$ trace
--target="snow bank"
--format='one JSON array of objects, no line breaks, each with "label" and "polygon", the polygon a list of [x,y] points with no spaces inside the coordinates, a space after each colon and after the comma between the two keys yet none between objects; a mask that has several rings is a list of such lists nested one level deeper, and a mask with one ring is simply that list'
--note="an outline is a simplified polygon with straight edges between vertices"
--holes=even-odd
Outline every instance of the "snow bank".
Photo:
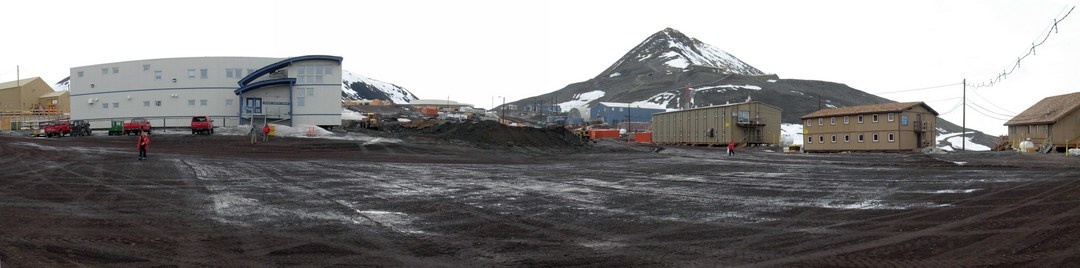
[{"label": "snow bank", "polygon": [[346,109],[343,108],[342,115],[342,119],[345,120],[364,120],[366,117],[362,114],[358,112]]},{"label": "snow bank", "polygon": [[[967,151],[988,151],[991,149],[984,145],[979,144],[972,142],[972,135],[976,134],[972,132],[967,132],[968,136],[966,137],[961,136],[962,133],[953,133],[943,134],[938,136],[938,141],[939,145],[943,141],[948,142],[952,146],[947,146],[941,147],[942,150],[949,151],[960,150],[960,148],[965,147]],[[963,144],[964,140],[966,140],[966,145]]]}]

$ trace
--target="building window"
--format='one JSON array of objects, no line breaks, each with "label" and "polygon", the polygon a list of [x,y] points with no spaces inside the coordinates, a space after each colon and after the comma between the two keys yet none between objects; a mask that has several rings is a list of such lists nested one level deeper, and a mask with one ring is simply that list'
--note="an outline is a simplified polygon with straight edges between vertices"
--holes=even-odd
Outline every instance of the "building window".
[{"label": "building window", "polygon": [[894,120],[894,113],[888,113],[887,119],[889,122],[893,122]]},{"label": "building window", "polygon": [[143,66],[143,70],[146,71],[148,71],[150,69],[150,65],[148,64],[144,64]]},{"label": "building window", "polygon": [[878,114],[874,114],[870,117],[872,117],[872,122],[878,122]]},{"label": "building window", "polygon": [[807,139],[807,143],[812,143],[813,141],[812,136],[809,136],[808,134]]},{"label": "building window", "polygon": [[208,101],[209,100],[203,99],[201,100],[200,101],[200,106],[206,106],[208,105]]},{"label": "building window", "polygon": [[844,124],[849,124],[849,116],[844,116],[843,121]]},{"label": "building window", "polygon": [[102,68],[101,71],[102,75],[107,75],[108,73],[108,68]]},{"label": "building window", "polygon": [[194,106],[195,104],[195,100],[193,99],[189,99],[188,102],[189,106]]},{"label": "building window", "polygon": [[824,143],[824,136],[819,136],[819,143]]},{"label": "building window", "polygon": [[314,96],[314,88],[308,88],[307,91],[307,96]]},{"label": "building window", "polygon": [[836,143],[837,140],[836,135],[832,135],[831,137],[831,141],[832,143]]},{"label": "building window", "polygon": [[102,107],[103,109],[107,109],[109,106],[109,104],[107,103],[102,103]]},{"label": "building window", "polygon": [[149,107],[150,105],[150,101],[144,101],[144,107]]},{"label": "building window", "polygon": [[119,73],[119,67],[112,67],[112,73],[116,74]]},{"label": "building window", "polygon": [[208,77],[208,69],[200,69],[200,78],[203,79],[207,79]]},{"label": "building window", "polygon": [[231,99],[226,99],[225,102],[226,106],[232,106],[233,104],[233,100]]},{"label": "building window", "polygon": [[857,118],[857,123],[863,123],[863,115],[858,115]]},{"label": "building window", "polygon": [[84,76],[84,72],[82,71],[78,71],[77,74],[78,77],[82,77]]},{"label": "building window", "polygon": [[824,119],[825,118],[819,118],[818,123],[818,125],[823,125]]},{"label": "building window", "polygon": [[888,141],[893,142],[895,140],[894,137],[894,133],[888,133]]},{"label": "building window", "polygon": [[812,121],[813,120],[807,119],[805,123],[806,126],[812,126]]},{"label": "building window", "polygon": [[844,142],[850,142],[850,138],[848,134],[845,134],[844,137]]},{"label": "building window", "polygon": [[874,142],[878,142],[879,140],[879,134],[875,133],[872,136],[873,140],[872,141]]},{"label": "building window", "polygon": [[155,102],[155,106],[159,107],[162,106],[162,101],[158,100],[156,101]]},{"label": "building window", "polygon": [[160,80],[162,77],[162,71],[158,70],[156,71],[154,71],[154,76],[156,80]]},{"label": "building window", "polygon": [[112,105],[114,109],[119,108],[119,104],[118,102],[114,102],[113,104],[112,102]]},{"label": "building window", "polygon": [[298,107],[302,107],[305,106],[305,97],[297,97],[297,105]]},{"label": "building window", "polygon": [[234,69],[226,69],[226,77],[229,78],[233,78],[234,75],[233,70]]},{"label": "building window", "polygon": [[858,134],[858,139],[857,141],[861,143],[862,142],[864,142],[864,134]]},{"label": "building window", "polygon": [[195,74],[195,69],[188,69],[188,77],[191,78],[195,78],[196,72]]},{"label": "building window", "polygon": [[836,123],[836,117],[831,117],[830,119],[830,123],[831,125],[835,125]]}]

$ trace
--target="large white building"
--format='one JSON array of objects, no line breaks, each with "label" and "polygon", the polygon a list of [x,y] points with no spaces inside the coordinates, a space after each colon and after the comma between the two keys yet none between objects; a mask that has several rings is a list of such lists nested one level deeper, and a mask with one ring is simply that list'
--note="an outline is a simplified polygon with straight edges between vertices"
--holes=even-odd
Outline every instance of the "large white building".
[{"label": "large white building", "polygon": [[206,115],[215,118],[215,126],[233,126],[250,123],[253,118],[260,124],[264,121],[293,126],[310,125],[332,127],[341,125],[341,56],[309,55],[289,58],[228,57],[201,57],[140,60],[93,65],[71,68],[70,81],[71,119],[89,120],[94,128],[107,128],[112,120],[125,120],[137,117],[148,118],[155,127],[180,127],[189,125],[191,116]]}]

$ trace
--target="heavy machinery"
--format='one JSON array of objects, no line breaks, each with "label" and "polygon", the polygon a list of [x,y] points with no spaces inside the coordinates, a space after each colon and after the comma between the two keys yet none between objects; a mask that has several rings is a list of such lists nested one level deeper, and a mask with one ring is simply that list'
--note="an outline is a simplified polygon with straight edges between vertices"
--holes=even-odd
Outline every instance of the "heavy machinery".
[{"label": "heavy machinery", "polygon": [[113,135],[120,135],[124,134],[123,127],[124,125],[124,121],[120,120],[112,120],[111,122],[111,126],[108,132],[108,135],[112,136]]},{"label": "heavy machinery", "polygon": [[71,136],[91,136],[91,130],[89,122],[82,120],[72,120],[70,126],[71,124]]}]

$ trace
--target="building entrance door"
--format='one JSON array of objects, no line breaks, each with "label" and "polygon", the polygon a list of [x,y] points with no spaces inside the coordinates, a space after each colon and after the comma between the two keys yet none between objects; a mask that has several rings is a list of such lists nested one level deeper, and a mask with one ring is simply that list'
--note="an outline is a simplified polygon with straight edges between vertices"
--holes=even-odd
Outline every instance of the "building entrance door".
[{"label": "building entrance door", "polygon": [[247,98],[246,101],[246,108],[248,113],[261,114],[262,112],[262,99],[260,98]]}]

